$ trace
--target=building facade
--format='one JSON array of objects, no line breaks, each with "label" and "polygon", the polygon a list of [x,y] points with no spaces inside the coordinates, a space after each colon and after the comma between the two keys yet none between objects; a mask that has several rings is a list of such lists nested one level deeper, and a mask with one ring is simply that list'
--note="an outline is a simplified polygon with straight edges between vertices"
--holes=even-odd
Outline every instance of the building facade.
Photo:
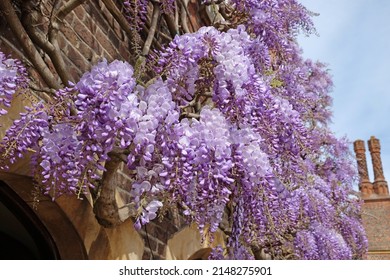
[{"label": "building facade", "polygon": [[368,149],[370,153],[373,168],[374,180],[373,182],[370,181],[367,164],[365,142],[362,140],[358,140],[354,142],[354,148],[356,155],[359,177],[360,177],[359,188],[361,196],[364,201],[362,217],[369,244],[368,259],[390,259],[390,199],[387,182],[384,176],[380,152],[380,141],[374,137],[371,137],[368,141]]}]

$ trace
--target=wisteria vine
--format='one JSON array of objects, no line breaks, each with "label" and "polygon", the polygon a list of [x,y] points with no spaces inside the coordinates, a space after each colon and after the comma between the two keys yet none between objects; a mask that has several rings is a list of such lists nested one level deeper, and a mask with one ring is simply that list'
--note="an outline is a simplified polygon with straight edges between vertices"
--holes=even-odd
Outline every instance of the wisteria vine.
[{"label": "wisteria vine", "polygon": [[[226,18],[226,28],[203,27],[195,32],[176,36],[158,55],[155,78],[147,83],[138,83],[132,66],[126,62],[103,60],[82,76],[79,82],[57,92],[52,104],[41,103],[27,110],[8,130],[0,145],[1,167],[5,168],[29,151],[34,153],[35,172],[46,193],[54,197],[67,193],[81,194],[99,185],[105,170],[105,163],[119,150],[132,178],[131,196],[135,207],[135,227],[139,228],[157,217],[163,208],[176,203],[190,222],[195,220],[201,233],[213,235],[218,229],[226,211],[230,210],[231,234],[228,238],[226,252],[216,247],[211,258],[252,259],[260,249],[274,259],[343,259],[362,258],[367,249],[367,242],[360,218],[360,201],[353,195],[352,188],[356,175],[352,157],[346,139],[337,139],[329,129],[332,81],[323,64],[303,59],[295,37],[298,32],[314,32],[310,11],[294,0],[232,0],[224,2],[233,22]],[[17,88],[25,86],[25,73],[21,65],[0,53],[0,104],[7,106]],[[136,33],[143,27],[139,24],[146,19],[148,1],[124,1],[127,13],[141,19],[132,25]],[[163,1],[163,13],[174,13],[174,1]]]},{"label": "wisteria vine", "polygon": [[18,60],[7,57],[4,53],[0,51],[0,116],[7,114],[7,108],[11,107],[11,102],[14,96],[17,91],[26,88],[27,84],[27,73],[25,68],[22,63]]}]

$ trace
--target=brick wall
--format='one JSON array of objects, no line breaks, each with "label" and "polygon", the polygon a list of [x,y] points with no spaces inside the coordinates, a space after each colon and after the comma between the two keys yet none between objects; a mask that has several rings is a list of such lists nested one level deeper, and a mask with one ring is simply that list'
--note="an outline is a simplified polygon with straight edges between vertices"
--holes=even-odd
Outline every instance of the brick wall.
[{"label": "brick wall", "polygon": [[[89,70],[93,64],[104,58],[110,61],[117,59],[129,61],[135,58],[131,55],[129,39],[116,20],[112,17],[110,13],[102,2],[98,0],[90,0],[79,6],[66,16],[64,21],[60,28],[58,36],[59,45],[65,59],[66,65],[75,81],[85,72]],[[24,59],[23,51],[16,38],[5,22],[1,22],[0,35],[0,47],[3,51],[12,55],[20,59]],[[47,23],[52,9],[51,0],[42,0],[45,4],[43,12],[44,14],[40,28],[43,32],[47,32]],[[50,61],[47,58],[45,61],[50,65]]]},{"label": "brick wall", "polygon": [[369,244],[369,248],[368,259],[390,259],[390,197],[385,197],[387,198],[367,199],[364,202],[362,219],[363,217],[363,223],[366,230],[367,235]]},{"label": "brick wall", "polygon": [[62,25],[59,40],[60,47],[67,58],[67,63],[69,64],[72,75],[76,80],[84,72],[89,70],[92,65],[103,58],[112,61],[116,59],[129,61],[133,58],[130,52],[130,48],[129,39],[116,21],[111,15],[103,3],[97,0],[88,1],[83,5],[77,7],[71,14],[66,17],[66,23]]},{"label": "brick wall", "polygon": [[372,161],[372,165],[374,176],[374,180],[370,181],[368,170],[365,141],[361,140],[356,140],[354,143],[354,149],[358,167],[358,171],[360,179],[359,184],[360,195],[364,201],[362,217],[368,240],[368,259],[390,259],[390,198],[388,189],[388,185],[384,177],[382,163],[380,153],[381,148],[380,141],[373,136],[371,136],[367,142],[370,155]]}]

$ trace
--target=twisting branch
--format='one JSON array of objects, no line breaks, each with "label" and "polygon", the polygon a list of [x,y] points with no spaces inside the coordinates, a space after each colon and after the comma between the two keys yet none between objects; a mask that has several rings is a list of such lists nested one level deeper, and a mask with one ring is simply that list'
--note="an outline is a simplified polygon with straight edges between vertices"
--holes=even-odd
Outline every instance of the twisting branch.
[{"label": "twisting branch", "polygon": [[148,34],[147,39],[146,39],[143,47],[142,54],[145,56],[149,54],[150,50],[156,31],[158,22],[160,15],[160,10],[159,3],[153,3],[153,12],[151,21],[151,25]]},{"label": "twisting branch", "polygon": [[218,5],[224,2],[224,0],[211,0],[211,1],[203,3],[203,5],[207,6],[214,5]]},{"label": "twisting branch", "polygon": [[57,12],[56,15],[57,20],[61,21],[73,10],[78,6],[82,4],[86,1],[91,1],[89,0],[70,0],[61,6]]},{"label": "twisting branch", "polygon": [[106,227],[113,227],[122,223],[130,216],[136,216],[137,213],[135,207],[134,209],[135,204],[133,201],[119,207],[116,197],[117,192],[122,193],[120,192],[126,193],[126,191],[121,188],[121,185],[118,181],[118,173],[131,180],[126,174],[120,171],[120,163],[127,163],[127,156],[130,151],[116,147],[112,151],[108,153],[110,160],[106,161],[105,166],[106,171],[103,174],[99,187],[90,193],[94,196],[94,203],[93,207],[96,218],[100,224]]},{"label": "twisting branch", "polygon": [[49,88],[43,88],[36,85],[35,83],[31,82],[29,84],[29,88],[33,91],[39,93],[40,93],[40,97],[45,101],[48,102],[52,100],[50,96],[51,95],[55,94],[57,92],[53,89]]},{"label": "twisting branch", "polygon": [[194,26],[192,22],[190,14],[188,10],[188,6],[189,0],[180,0],[182,8],[181,9],[181,19],[184,31],[187,33],[188,33],[192,32],[190,31],[187,23],[187,18],[191,26],[192,31],[194,32],[196,31]]},{"label": "twisting branch", "polygon": [[[161,37],[166,39],[169,41],[173,40],[172,39],[169,35],[164,34],[161,30],[157,30],[157,26],[156,28],[155,35],[152,39],[152,45],[154,44],[156,48],[161,50],[162,48],[162,46],[158,39],[161,35]],[[146,34],[146,38],[148,36],[150,29],[150,24],[145,24],[141,32],[143,32]],[[161,13],[160,14],[161,16]],[[160,18],[159,19],[160,21]]]},{"label": "twisting branch", "polygon": [[0,8],[4,13],[4,15],[12,31],[16,36],[24,51],[33,65],[44,81],[49,87],[57,89],[61,87],[57,80],[48,67],[40,55],[27,33],[20,21],[12,5],[11,0],[2,0],[0,3]]},{"label": "twisting branch", "polygon": [[[26,29],[32,40],[36,44],[46,52],[49,56],[56,70],[64,85],[67,85],[69,81],[72,81],[72,77],[67,69],[66,65],[62,56],[60,48],[58,44],[57,39],[58,28],[52,28],[49,33],[49,40],[47,40],[45,34],[35,26],[34,17],[35,13],[31,7],[31,3],[26,4],[27,15],[23,19],[23,23]],[[54,26],[59,26],[54,21]]]},{"label": "twisting branch", "polygon": [[127,20],[126,19],[117,7],[113,2],[112,0],[101,0],[112,15],[129,37],[129,38],[132,42],[133,38],[133,33]]},{"label": "twisting branch", "polygon": [[[89,0],[71,0],[59,8],[55,15],[49,31],[49,40],[53,47],[47,50],[47,52],[51,58],[55,67],[63,82],[67,85],[67,81],[71,81],[71,77],[66,69],[65,64],[59,50],[58,39],[59,26],[67,15],[74,9],[78,6]],[[123,15],[112,0],[101,0],[109,11],[129,37],[132,41],[133,34],[127,21]]]},{"label": "twisting branch", "polygon": [[227,13],[225,2],[224,4],[223,2],[219,4],[219,12],[222,16],[224,19],[228,19],[229,18],[228,11]]},{"label": "twisting branch", "polygon": [[[171,36],[173,38],[177,35],[179,35],[179,27],[174,18],[173,18],[169,15],[165,13],[164,12],[163,17],[166,23]],[[176,14],[176,11],[175,12]]]},{"label": "twisting branch", "polygon": [[[174,37],[174,36],[172,37],[168,35],[160,30],[158,32],[158,36],[162,36],[160,37],[170,42]],[[156,46],[160,49],[162,49],[162,45],[160,44],[158,40],[155,40]]]},{"label": "twisting branch", "polygon": [[188,0],[180,0],[181,2],[181,7],[180,18],[182,27],[185,33],[191,33],[188,26],[187,21],[187,17],[186,6],[188,2]]},{"label": "twisting branch", "polygon": [[69,84],[67,83],[72,80],[72,78],[68,71],[65,63],[61,54],[61,53],[58,41],[58,34],[60,26],[67,15],[77,7],[85,2],[91,0],[71,0],[63,5],[55,12],[53,21],[51,22],[48,34],[48,37],[53,49],[51,52],[47,52],[51,59],[55,67],[57,72],[65,86]]},{"label": "twisting branch", "polygon": [[115,198],[115,188],[117,184],[114,182],[116,175],[116,171],[119,167],[122,160],[110,154],[108,155],[112,158],[106,162],[105,167],[106,171],[103,173],[103,177],[101,182],[101,186],[99,187],[97,197],[94,203],[94,212],[97,219],[99,223],[105,227],[112,227],[117,225],[123,222],[120,217],[118,210],[118,206],[117,202]]},{"label": "twisting branch", "polygon": [[210,98],[213,96],[211,93],[198,93],[193,100],[191,100],[188,104],[181,106],[178,107],[183,110],[187,108],[193,107],[195,110],[196,112],[196,107],[197,107],[201,97]]}]

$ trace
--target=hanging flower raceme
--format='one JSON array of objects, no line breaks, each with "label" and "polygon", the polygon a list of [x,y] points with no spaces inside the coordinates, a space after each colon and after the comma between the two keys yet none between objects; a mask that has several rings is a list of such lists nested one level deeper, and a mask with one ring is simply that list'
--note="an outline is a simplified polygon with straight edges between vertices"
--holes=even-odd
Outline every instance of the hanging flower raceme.
[{"label": "hanging flower raceme", "polygon": [[21,89],[26,88],[27,84],[27,73],[25,68],[19,60],[5,57],[7,56],[2,52],[0,50],[0,116],[7,114],[7,108],[11,107],[11,102],[15,93]]},{"label": "hanging flower raceme", "polygon": [[[131,185],[129,195],[134,207],[135,228],[139,228],[152,220],[173,204],[178,206],[190,222],[197,222],[200,232],[212,234],[217,231],[225,214],[231,217],[231,235],[227,241],[228,255],[217,249],[212,258],[254,258],[254,251],[260,249],[273,258],[330,259],[348,259],[362,257],[367,247],[359,216],[360,204],[351,191],[354,180],[354,168],[346,142],[336,138],[328,128],[331,80],[323,65],[302,59],[294,37],[297,30],[313,31],[308,11],[294,0],[265,1],[237,0],[226,3],[245,15],[240,25],[223,32],[213,27],[203,27],[196,32],[175,37],[169,45],[160,52],[157,77],[145,85],[137,85],[132,66],[127,63],[116,61],[109,63],[102,61],[70,88],[58,91],[54,105],[39,105],[23,114],[8,131],[0,147],[4,158],[12,163],[28,151],[36,151],[37,170],[46,191],[55,197],[63,193],[80,193],[94,187],[101,179],[111,152],[119,150],[129,170]],[[145,1],[134,3],[126,0],[128,10],[132,8],[138,19],[145,14]],[[169,6],[172,1],[163,1]],[[11,82],[10,90],[16,82]]]}]

